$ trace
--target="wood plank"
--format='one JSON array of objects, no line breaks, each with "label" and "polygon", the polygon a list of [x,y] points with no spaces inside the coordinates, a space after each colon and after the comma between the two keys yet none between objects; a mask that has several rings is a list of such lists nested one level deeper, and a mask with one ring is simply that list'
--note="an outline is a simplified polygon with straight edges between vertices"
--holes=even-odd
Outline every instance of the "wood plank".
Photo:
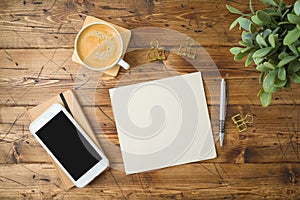
[{"label": "wood plank", "polygon": [[[62,78],[70,78],[71,73],[74,77],[81,66],[71,60],[73,49],[64,49],[59,48],[55,49],[38,49],[16,50],[17,49],[9,50],[0,50],[0,59],[1,69],[0,77],[12,77],[19,76],[24,73],[33,78],[38,78],[38,75],[49,77],[50,75]],[[202,64],[201,68],[208,69],[214,62],[218,67],[222,74],[227,76],[228,78],[241,77],[245,72],[249,73],[248,77],[257,77],[254,67],[244,67],[244,61],[239,62],[233,61],[233,56],[229,51],[229,47],[219,47],[215,48],[211,47],[206,47],[205,49],[208,55],[210,55],[211,59],[205,55],[197,59],[197,63]],[[167,60],[163,62],[165,65],[182,71],[185,70],[191,70],[191,64],[182,57],[172,54],[168,54]],[[147,60],[147,55],[148,49],[133,52],[126,53],[125,60],[131,64],[133,68],[140,65],[149,63]],[[26,52],[26,56],[24,56],[24,51]],[[153,62],[154,65],[159,62]],[[225,56],[229,59],[224,59]]]},{"label": "wood plank", "polygon": [[[74,50],[68,49],[35,49],[26,51],[27,56],[23,56],[25,51],[21,50],[0,50],[0,58],[1,70],[0,79],[3,84],[6,83],[12,82],[16,84],[21,82],[40,81],[39,79],[70,79],[72,80],[76,78],[77,73],[81,66],[78,64],[71,61],[71,56]],[[243,62],[234,62],[233,60],[224,62],[224,56],[233,58],[226,46],[221,48],[206,48],[210,54],[223,75],[227,76],[227,78],[244,77],[244,73],[247,72],[247,77],[258,77],[257,73],[253,67],[243,68]],[[170,54],[164,64],[169,68],[185,72],[192,71],[194,67],[182,57],[178,56],[174,54]],[[131,64],[132,69],[145,64],[154,65],[159,62],[148,63],[147,58],[147,50],[145,51],[136,51],[126,54],[125,60]],[[197,63],[202,65],[201,68],[204,72],[209,70],[211,65],[213,65],[213,61],[206,56],[199,58]],[[217,69],[217,66],[212,66],[212,69]],[[147,73],[147,68],[143,70]],[[139,56],[139,60],[135,58]],[[126,71],[122,70],[123,74]]]},{"label": "wood plank", "polygon": [[[83,4],[71,1],[55,1],[43,2],[36,4],[28,2],[24,5],[21,1],[17,3],[11,2],[5,4],[1,4],[2,8],[0,13],[1,19],[1,24],[0,29],[3,35],[0,40],[1,48],[32,48],[37,47],[54,48],[58,46],[67,48],[72,47],[75,36],[82,24],[85,15],[93,15],[130,29],[143,26],[153,26],[171,28],[183,32],[196,38],[203,45],[209,45],[230,44],[226,37],[224,30],[228,30],[229,23],[233,20],[235,16],[229,14],[224,7],[218,7],[219,1],[212,2],[207,0],[200,3],[194,2],[189,2],[185,3],[178,1],[165,1],[161,2],[155,1],[147,2],[126,0],[128,1],[98,2],[86,2]],[[210,36],[211,41],[204,39],[203,36]],[[239,35],[232,32],[233,38]],[[218,23],[222,20],[227,22],[223,23]],[[244,10],[247,4],[243,4]],[[215,15],[216,11],[220,14]],[[7,12],[8,8],[11,12]],[[172,12],[172,15],[167,14]]]},{"label": "wood plank", "polygon": [[[70,57],[72,53],[72,50],[57,49],[59,50],[26,50],[26,56],[22,56],[24,52],[21,50],[4,50],[0,51],[0,87],[3,92],[0,98],[2,104],[13,105],[36,105],[42,102],[46,99],[50,98],[63,91],[69,89],[78,88],[83,94],[90,84],[92,89],[97,87],[97,105],[109,105],[110,103],[107,89],[116,86],[121,78],[123,82],[129,84],[146,81],[154,77],[159,78],[160,72],[155,75],[153,70],[147,70],[145,67],[141,77],[140,68],[134,68],[129,72],[122,70],[118,78],[103,76],[101,78],[91,79],[81,70],[79,65],[72,62]],[[246,104],[261,105],[257,96],[260,86],[258,82],[258,74],[253,67],[243,68],[240,62],[238,63],[231,61],[223,62],[223,55],[231,56],[227,48],[219,48],[219,50],[212,56],[216,63],[220,63],[220,73],[228,79],[228,92],[230,96],[229,101],[230,104]],[[281,90],[273,95],[273,105],[286,103],[290,104],[299,103],[300,88],[299,84],[292,84],[292,91],[287,91]],[[195,71],[188,63],[178,56],[172,55],[165,64],[173,67],[180,72],[190,72]],[[132,54],[127,56],[127,58],[133,66],[138,65],[142,62],[133,58],[140,53],[133,52]],[[130,73],[132,77],[137,80],[135,82],[130,79],[126,80],[127,73]],[[218,92],[211,91],[212,98],[217,98]],[[211,88],[218,90],[218,85],[216,81]],[[204,80],[211,75],[204,75]],[[210,69],[203,69],[204,73]],[[212,48],[208,51],[214,52]],[[168,73],[164,70],[164,74]],[[89,84],[85,81],[89,80]],[[100,82],[98,86],[96,82]],[[209,98],[207,99],[211,103]]]},{"label": "wood plank", "polygon": [[[110,1],[92,2],[86,1],[82,4],[75,1],[51,0],[52,1],[43,2],[17,1],[9,1],[0,5],[0,29],[1,33],[0,42],[0,48],[55,48],[59,47],[72,48],[74,39],[81,26],[86,15],[95,16],[124,27],[131,29],[139,27],[161,27],[176,30],[196,39],[201,44],[205,46],[231,46],[237,43],[240,38],[240,31],[229,31],[228,28],[231,23],[237,16],[229,13],[224,6],[228,1],[222,0],[204,0],[200,3],[196,1],[174,1],[170,0],[164,1],[132,1],[128,0],[124,1]],[[236,3],[234,2],[230,4],[245,12],[249,11],[247,1]],[[255,8],[263,7],[259,1],[254,1]],[[286,2],[294,2],[290,0]]]},{"label": "wood plank", "polygon": [[[89,105],[93,104],[103,106],[110,105],[110,101],[108,89],[115,87],[118,83],[118,81],[114,79],[110,81],[96,83],[90,82],[88,83],[94,87],[86,89],[80,86],[86,86],[87,82],[78,82],[75,86],[72,80],[68,79],[46,79],[42,78],[37,82],[29,78],[21,80],[21,78],[12,79],[4,82],[13,82],[8,84],[6,83],[0,85],[1,89],[3,92],[0,99],[2,104],[14,106],[21,105],[28,105],[30,106],[37,105],[50,98],[68,89],[75,89],[78,95],[90,96],[94,94],[96,96],[95,103],[93,103],[93,98],[87,98],[90,100],[81,102],[84,105]],[[234,79],[230,79],[227,81],[228,87],[228,92],[230,95],[228,100],[231,105],[242,105],[246,104],[253,105],[261,105],[259,98],[257,95],[261,87],[256,78],[249,79],[245,78]],[[300,84],[293,84],[291,91],[280,90],[273,94],[273,98],[272,105],[289,104],[299,104],[300,100],[299,96]],[[218,96],[218,85],[217,82],[210,86],[210,90],[207,90],[208,95],[207,96],[208,104],[217,104]],[[139,79],[136,81],[132,82],[121,82],[124,84],[130,84],[147,81],[147,79]],[[103,89],[102,83],[105,85]],[[213,103],[211,100],[213,97]]]},{"label": "wood plank", "polygon": [[[212,109],[212,123],[215,141],[217,149],[219,155],[217,159],[211,160],[208,162],[219,163],[273,163],[296,162],[300,163],[299,125],[298,120],[300,116],[300,106],[278,105],[261,110],[260,106],[228,106],[226,126],[225,146],[221,149],[219,148],[218,129],[218,110]],[[29,132],[28,128],[30,121],[28,117],[25,113],[25,107],[2,107],[0,110],[1,123],[0,124],[0,152],[3,156],[0,157],[0,163],[40,163],[49,162],[48,156],[42,148]],[[87,116],[91,118],[90,121],[104,150],[110,155],[117,147],[111,145],[119,145],[111,108],[109,107],[93,107],[84,107]],[[254,123],[249,127],[247,131],[239,134],[235,129],[235,127],[230,118],[237,113],[244,115],[251,112],[254,116]],[[117,162],[122,162],[121,155],[116,155],[114,161]],[[96,117],[92,118],[95,111]]]},{"label": "wood plank", "polygon": [[285,199],[299,199],[299,190],[296,177],[299,172],[298,164],[291,163],[271,165],[273,164],[230,164],[196,163],[156,171],[126,176],[122,171],[110,170],[98,177],[88,186],[84,188],[74,188],[68,191],[63,190],[60,186],[61,184],[53,166],[48,164],[22,164],[0,165],[0,198],[30,198],[79,199],[86,198],[97,199],[101,198],[108,199],[114,198],[121,199],[150,199],[172,198],[177,199],[203,198],[222,199],[234,198],[239,199],[257,199],[263,198],[272,199],[276,198]]}]

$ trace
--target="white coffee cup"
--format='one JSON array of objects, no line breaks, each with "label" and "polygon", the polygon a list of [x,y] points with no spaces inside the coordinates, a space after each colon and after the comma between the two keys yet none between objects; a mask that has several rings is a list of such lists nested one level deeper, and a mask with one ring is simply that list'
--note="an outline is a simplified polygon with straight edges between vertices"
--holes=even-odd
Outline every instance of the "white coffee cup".
[{"label": "white coffee cup", "polygon": [[124,48],[123,40],[120,34],[116,29],[116,28],[109,24],[104,22],[95,22],[87,25],[82,28],[76,36],[74,48],[76,53],[77,57],[81,64],[90,69],[100,71],[104,71],[109,69],[113,67],[117,64],[121,66],[125,69],[129,69],[130,68],[129,64],[122,59]]}]

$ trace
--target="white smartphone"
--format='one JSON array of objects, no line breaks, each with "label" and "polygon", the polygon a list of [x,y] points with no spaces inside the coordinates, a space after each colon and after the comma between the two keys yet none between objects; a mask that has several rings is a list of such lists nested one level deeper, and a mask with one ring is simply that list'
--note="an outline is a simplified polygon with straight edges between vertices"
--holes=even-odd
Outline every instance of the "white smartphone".
[{"label": "white smartphone", "polygon": [[34,121],[29,126],[30,131],[38,141],[56,162],[77,187],[84,187],[109,166],[109,162],[107,158],[77,123],[61,104],[54,104]]}]

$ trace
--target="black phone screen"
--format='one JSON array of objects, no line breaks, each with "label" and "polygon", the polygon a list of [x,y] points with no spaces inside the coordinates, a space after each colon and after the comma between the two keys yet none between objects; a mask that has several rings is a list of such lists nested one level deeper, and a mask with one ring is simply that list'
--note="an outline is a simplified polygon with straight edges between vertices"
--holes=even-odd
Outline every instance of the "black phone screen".
[{"label": "black phone screen", "polygon": [[96,151],[80,132],[62,111],[61,111],[44,126],[39,130],[36,134],[42,141],[57,159],[61,164],[69,173],[73,178],[76,181],[97,163],[103,158],[99,155]]}]

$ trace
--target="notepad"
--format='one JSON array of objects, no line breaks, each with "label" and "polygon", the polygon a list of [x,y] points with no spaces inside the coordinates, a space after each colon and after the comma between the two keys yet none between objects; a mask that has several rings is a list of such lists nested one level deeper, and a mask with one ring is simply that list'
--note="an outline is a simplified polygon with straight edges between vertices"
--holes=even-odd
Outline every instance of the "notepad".
[{"label": "notepad", "polygon": [[[64,106],[67,110],[73,116],[76,121],[85,131],[88,135],[98,147],[102,150],[100,145],[93,130],[92,129],[75,95],[72,90],[67,90],[40,104],[34,107],[27,110],[27,113],[32,121],[33,121],[37,118],[44,112],[52,105],[55,103],[58,103]],[[62,182],[65,189],[67,190],[75,186],[74,184],[69,178],[58,164],[49,156],[50,159],[54,165]]]},{"label": "notepad", "polygon": [[198,161],[215,158],[216,154],[215,146],[212,131],[201,73],[197,72],[173,77],[109,89],[110,97],[120,144],[126,174],[130,174],[142,172]]}]

